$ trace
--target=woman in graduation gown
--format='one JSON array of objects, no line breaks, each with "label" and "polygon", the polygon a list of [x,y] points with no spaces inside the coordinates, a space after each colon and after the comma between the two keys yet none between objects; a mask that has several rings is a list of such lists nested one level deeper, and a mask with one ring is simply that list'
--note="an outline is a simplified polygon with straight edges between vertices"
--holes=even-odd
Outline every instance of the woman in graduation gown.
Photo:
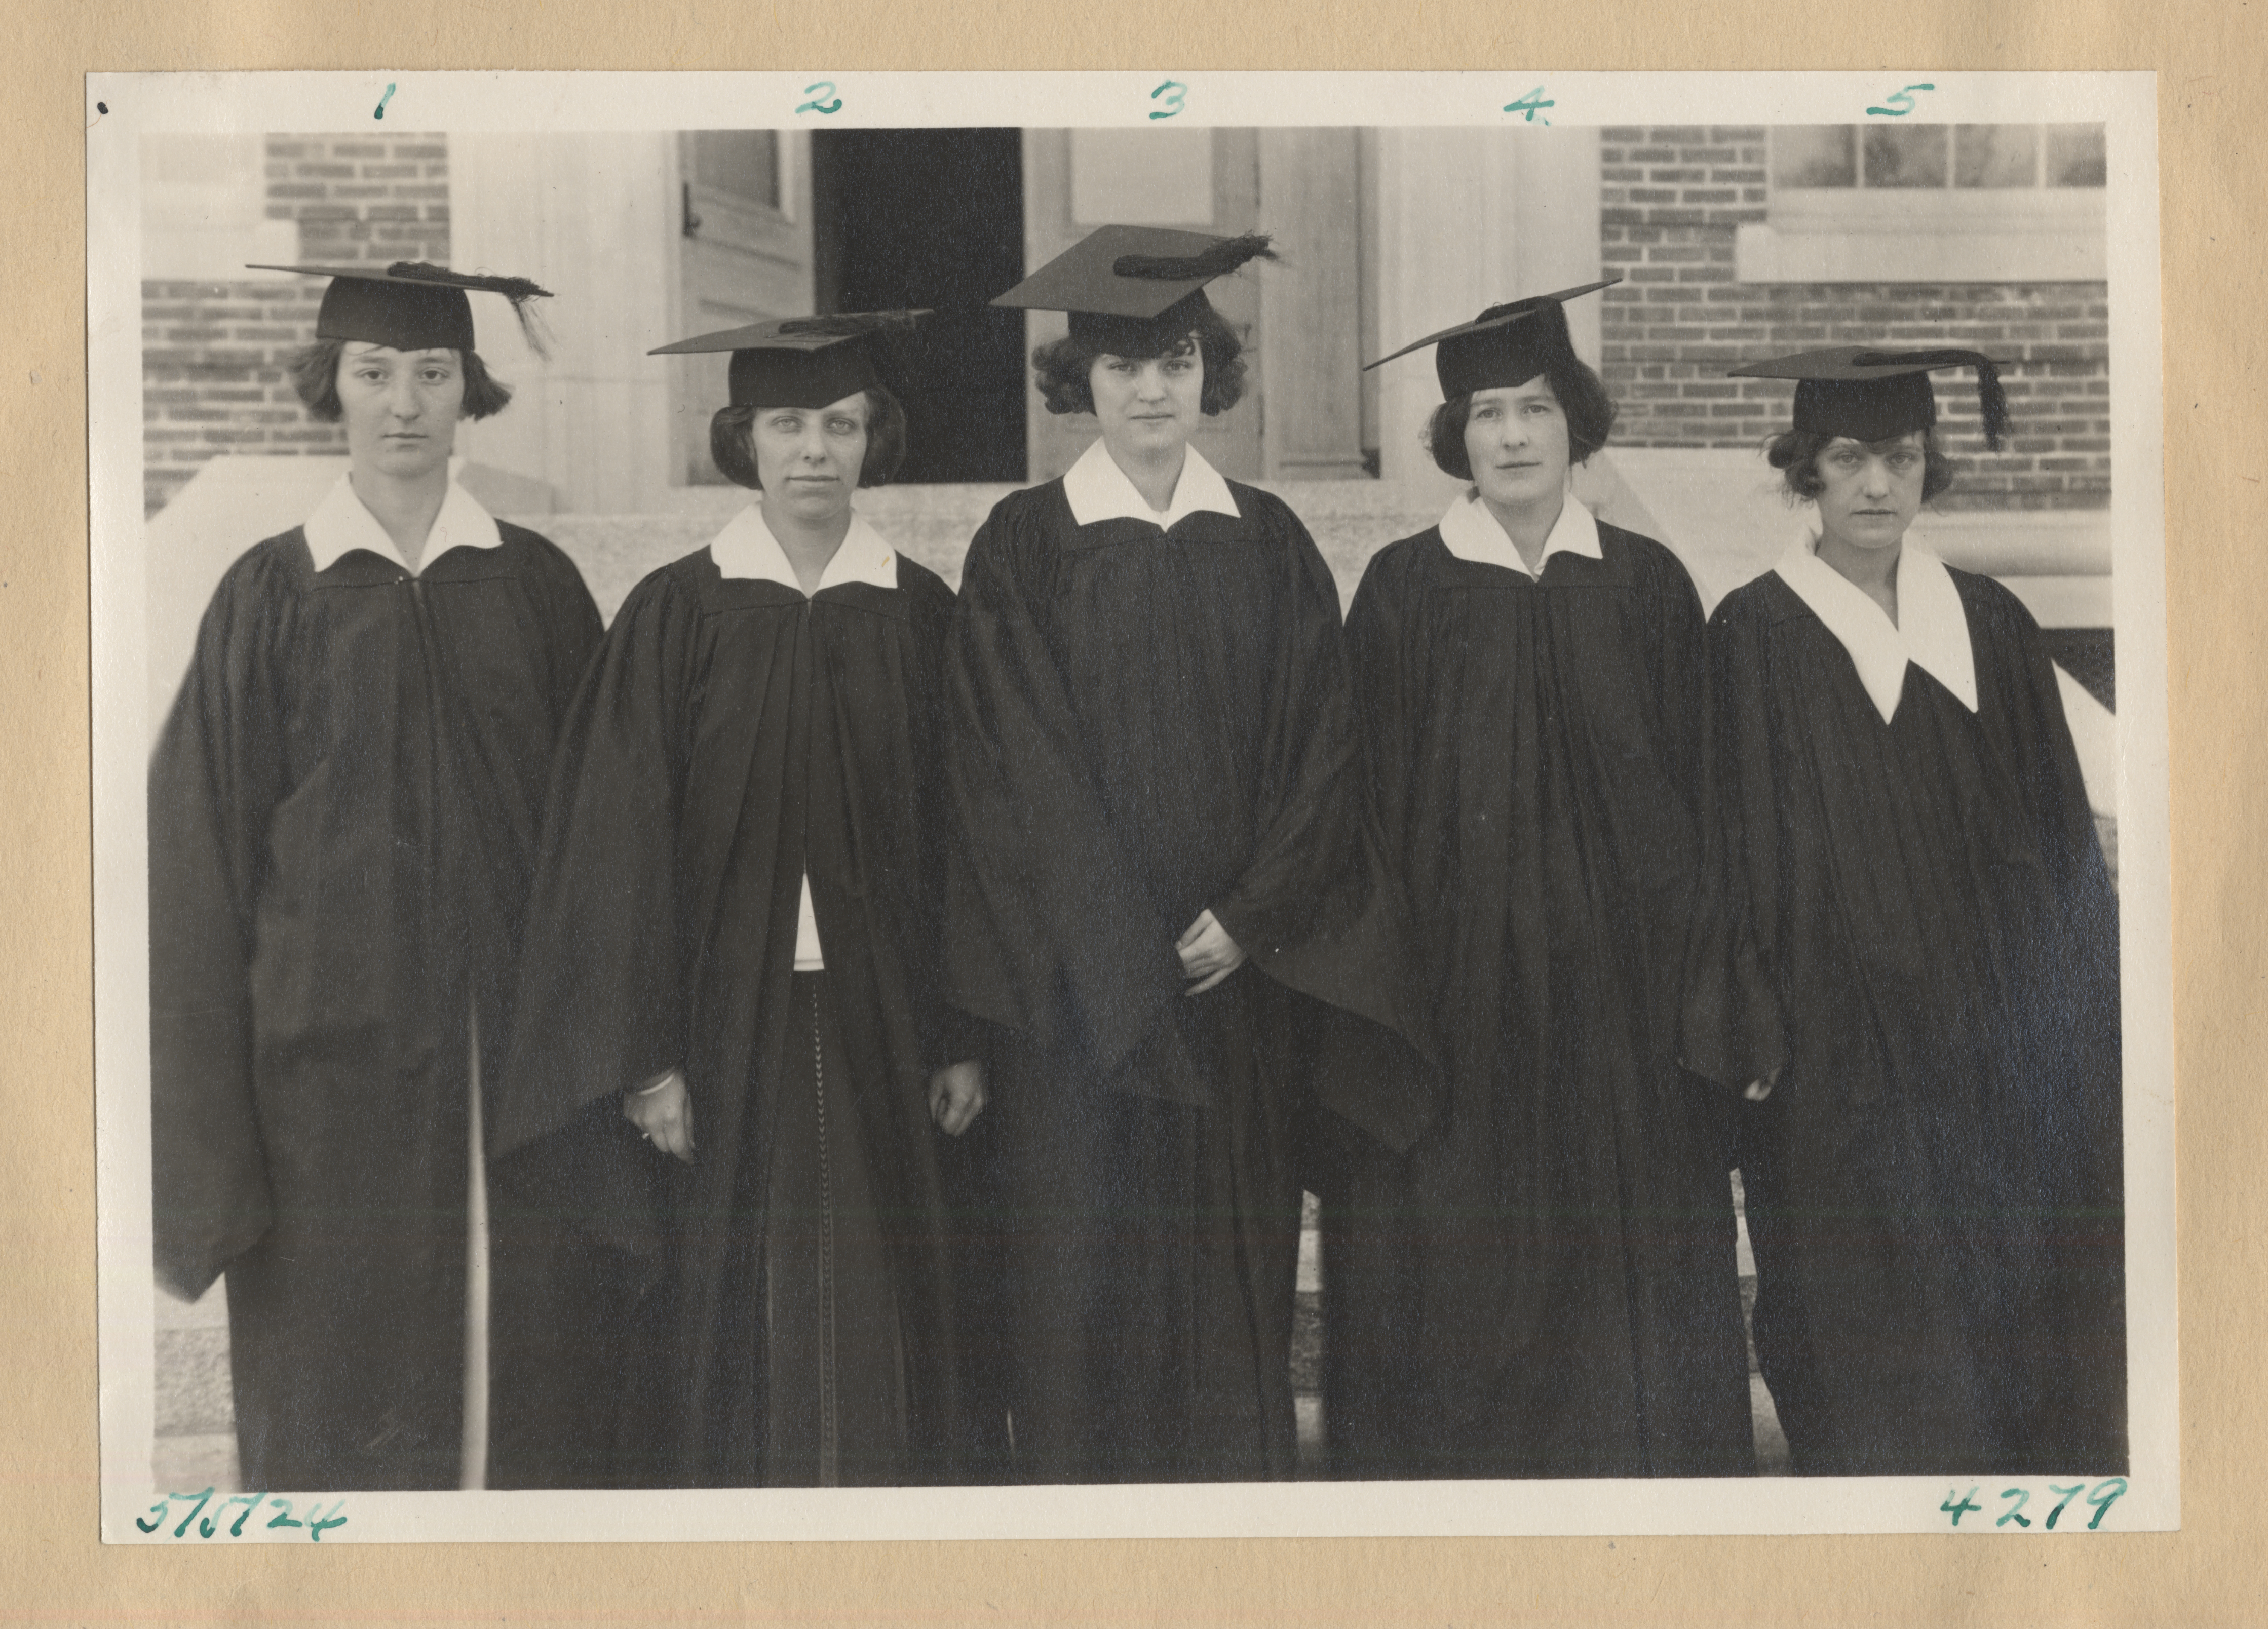
[{"label": "woman in graduation gown", "polygon": [[[614,1382],[635,1397],[617,1477],[696,1485],[890,1485],[950,1476],[955,1368],[934,1138],[963,1130],[983,1105],[983,1081],[940,999],[938,674],[953,594],[939,579],[895,549],[851,507],[854,490],[887,479],[904,453],[904,414],[877,373],[870,316],[767,322],[664,348],[666,352],[730,350],[730,402],[711,425],[718,468],[762,494],[705,548],[650,575],[627,599],[576,702],[560,755],[522,989],[525,1021],[497,1129],[500,1159],[584,1120],[583,1136],[633,1124],[657,1173],[666,1166],[666,1332],[654,1346],[628,1348]],[[580,1199],[595,1234],[614,1231],[616,1188],[596,1180]],[[561,1373],[574,1373],[569,1335],[588,1314],[562,1295]],[[517,1366],[534,1387],[547,1383],[534,1361]]]},{"label": "woman in graduation gown", "polygon": [[1797,380],[1793,425],[1770,453],[1816,520],[1770,571],[1723,601],[1709,633],[1719,700],[1719,819],[1742,931],[1722,966],[1749,965],[1741,999],[1697,986],[1696,1033],[1719,1025],[1712,1072],[1749,1085],[1742,1165],[1758,1275],[1755,1343],[1799,1472],[1833,1474],[2110,1472],[2124,1466],[2117,910],[2052,667],[2032,617],[2006,587],[1945,564],[1904,535],[1921,505],[1951,483],[1951,463],[1938,448],[1930,369],[1977,367],[1987,445],[1997,446],[2007,417],[1994,364],[1970,350],[1874,352],[1846,346],[1737,370]]},{"label": "woman in graduation gown", "polygon": [[512,1036],[510,997],[554,739],[600,627],[575,565],[541,536],[492,519],[448,474],[457,422],[497,412],[510,397],[475,353],[468,291],[503,292],[517,306],[543,292],[524,280],[468,276],[407,262],[380,269],[279,268],[331,276],[296,384],[315,418],[344,422],[350,468],[304,524],[250,549],[228,572],[204,614],[192,667],[161,733],[150,778],[153,1216],[159,1282],[193,1297],[225,1271],[239,1469],[244,1486],[310,1490],[479,1486],[485,1441],[472,1231],[482,1072],[494,1074]]},{"label": "woman in graduation gown", "polygon": [[[1200,416],[1229,409],[1241,390],[1240,345],[1202,289],[1264,249],[1265,240],[1107,226],[995,302],[1071,313],[1069,336],[1035,353],[1039,385],[1051,411],[1095,413],[1102,433],[1064,476],[1003,499],[969,546],[948,663],[948,766],[956,833],[946,937],[953,999],[997,1028],[995,1109],[1004,1156],[1005,1356],[1016,1478],[1029,1482],[1267,1478],[1291,1474],[1296,1445],[1288,1364],[1300,1200],[1292,1141],[1307,1077],[1298,1047],[1329,1034],[1331,1057],[1392,1050],[1408,969],[1402,922],[1376,878],[1335,584],[1305,529],[1281,500],[1219,476],[1189,441]],[[1404,1142],[1425,1106],[1385,1072],[1352,1069],[1343,1105],[1352,1122]]]},{"label": "woman in graduation gown", "polygon": [[1336,1475],[1425,1477],[1719,1476],[1751,1472],[1754,1463],[1729,1178],[1732,1096],[1681,1068],[1679,1015],[1690,928],[1702,896],[1706,678],[1700,603],[1684,567],[1660,542],[1597,521],[1568,486],[1572,468],[1605,444],[1615,410],[1601,380],[1572,350],[1562,302],[1604,284],[1505,304],[1395,355],[1432,345],[1445,400],[1426,430],[1436,463],[1471,485],[1432,528],[1379,551],[1357,593],[1348,626],[1381,823],[1413,911],[1448,1089],[1447,1110],[1404,1159],[1349,1162],[1325,1183],[1326,1419]]}]

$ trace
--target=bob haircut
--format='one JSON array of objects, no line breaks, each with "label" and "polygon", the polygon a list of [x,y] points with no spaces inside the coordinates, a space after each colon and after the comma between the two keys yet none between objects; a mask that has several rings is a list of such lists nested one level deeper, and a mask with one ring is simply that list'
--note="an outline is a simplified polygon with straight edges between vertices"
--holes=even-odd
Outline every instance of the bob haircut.
[{"label": "bob haircut", "polygon": [[1247,366],[1241,357],[1242,341],[1208,301],[1199,300],[1187,325],[1162,321],[1145,344],[1136,338],[1140,331],[1132,325],[1112,325],[1123,330],[1108,343],[1076,333],[1035,348],[1032,357],[1037,385],[1048,410],[1056,416],[1094,412],[1090,380],[1093,365],[1102,356],[1114,355],[1145,360],[1175,353],[1193,335],[1204,365],[1200,407],[1205,416],[1218,416],[1236,405],[1244,392]]},{"label": "bob haircut", "polygon": [[[313,418],[324,423],[339,423],[344,410],[337,390],[337,372],[348,340],[320,339],[297,354],[289,365],[295,389]],[[475,350],[460,351],[464,384],[462,411],[465,417],[478,420],[500,412],[512,400],[512,389],[492,376]]]},{"label": "bob haircut", "polygon": [[[862,488],[884,485],[895,475],[902,462],[908,443],[906,418],[901,403],[887,389],[872,386],[862,393],[867,402],[867,442],[858,483]],[[753,422],[766,408],[743,405],[720,408],[711,418],[711,449],[715,467],[733,483],[755,490],[762,490],[752,443]]]},{"label": "bob haircut", "polygon": [[[1790,429],[1773,437],[1765,448],[1769,463],[1782,471],[1785,489],[1793,500],[1816,499],[1825,484],[1816,467],[1819,455],[1833,442],[1843,438],[1823,432]],[[1922,429],[1925,470],[1922,498],[1926,503],[1953,485],[1955,472],[1951,460],[1940,450],[1933,426]],[[1906,433],[1865,444],[1872,447],[1884,446],[1899,440]]]},{"label": "bob haircut", "polygon": [[[1567,419],[1571,463],[1581,464],[1606,445],[1618,410],[1600,377],[1590,366],[1571,355],[1553,361],[1542,372]],[[1469,393],[1446,400],[1430,417],[1425,433],[1425,445],[1438,467],[1454,478],[1469,481],[1473,478],[1464,439],[1474,396]]]}]

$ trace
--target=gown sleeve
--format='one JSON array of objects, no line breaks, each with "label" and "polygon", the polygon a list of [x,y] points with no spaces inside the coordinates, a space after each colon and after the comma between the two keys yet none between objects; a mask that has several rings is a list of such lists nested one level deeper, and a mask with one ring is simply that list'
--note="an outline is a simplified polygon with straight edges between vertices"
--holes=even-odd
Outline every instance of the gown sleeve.
[{"label": "gown sleeve", "polygon": [[[946,793],[954,837],[946,903],[947,999],[961,1011],[1056,1046],[1082,1041],[1106,1069],[1130,1056],[1183,982],[1174,945],[1182,925],[1165,923],[1124,851],[1084,758],[1076,716],[1024,576],[1031,551],[1020,533],[1035,524],[1009,505],[995,509],[969,547],[946,660]],[[1066,863],[1028,865],[1031,854],[1056,855]]]},{"label": "gown sleeve", "polygon": [[1688,1070],[1735,1092],[1784,1068],[1788,1057],[1784,1019],[1771,978],[1778,933],[1775,887],[1778,870],[1768,659],[1755,616],[1742,615],[1736,601],[1720,606],[1704,639],[1706,700],[1690,724],[1695,739],[1703,743],[1696,771],[1702,834],[1701,878],[1690,934],[1680,1028],[1681,1061]]},{"label": "gown sleeve", "polygon": [[191,667],[164,727],[150,768],[148,807],[153,1218],[156,1273],[161,1285],[188,1299],[199,1294],[272,1224],[272,1202],[254,1104],[251,983],[254,910],[265,869],[269,821],[284,792],[284,719],[274,647],[283,593],[261,553],[239,561],[217,590],[201,623]]},{"label": "gown sleeve", "polygon": [[515,1013],[514,1042],[489,1152],[496,1160],[565,1124],[591,1103],[684,1062],[687,1004],[676,844],[686,776],[696,619],[674,584],[657,577],[633,593],[600,646],[568,712],[551,780],[541,858],[528,911]]}]

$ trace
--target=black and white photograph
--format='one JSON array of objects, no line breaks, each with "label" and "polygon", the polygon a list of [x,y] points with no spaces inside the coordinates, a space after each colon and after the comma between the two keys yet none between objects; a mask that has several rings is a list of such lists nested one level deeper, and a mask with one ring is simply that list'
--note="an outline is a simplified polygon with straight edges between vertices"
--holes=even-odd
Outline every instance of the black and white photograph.
[{"label": "black and white photograph", "polygon": [[269,1542],[428,1540],[1940,1531],[2179,1525],[2155,91],[2139,74],[1562,74],[92,75],[88,181],[103,1537],[144,1543],[196,1519]]}]

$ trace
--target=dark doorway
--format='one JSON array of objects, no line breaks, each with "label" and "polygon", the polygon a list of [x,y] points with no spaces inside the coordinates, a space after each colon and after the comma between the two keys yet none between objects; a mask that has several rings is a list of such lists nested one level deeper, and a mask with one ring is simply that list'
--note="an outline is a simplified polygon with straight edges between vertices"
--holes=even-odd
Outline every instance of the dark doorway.
[{"label": "dark doorway", "polygon": [[1024,314],[986,304],[1022,277],[1024,255],[1021,133],[1016,129],[815,130],[812,141],[815,284],[821,313],[910,306],[935,308],[913,334],[892,341],[891,383],[907,409],[909,448],[898,479],[909,483],[1022,482],[1027,471]]}]

